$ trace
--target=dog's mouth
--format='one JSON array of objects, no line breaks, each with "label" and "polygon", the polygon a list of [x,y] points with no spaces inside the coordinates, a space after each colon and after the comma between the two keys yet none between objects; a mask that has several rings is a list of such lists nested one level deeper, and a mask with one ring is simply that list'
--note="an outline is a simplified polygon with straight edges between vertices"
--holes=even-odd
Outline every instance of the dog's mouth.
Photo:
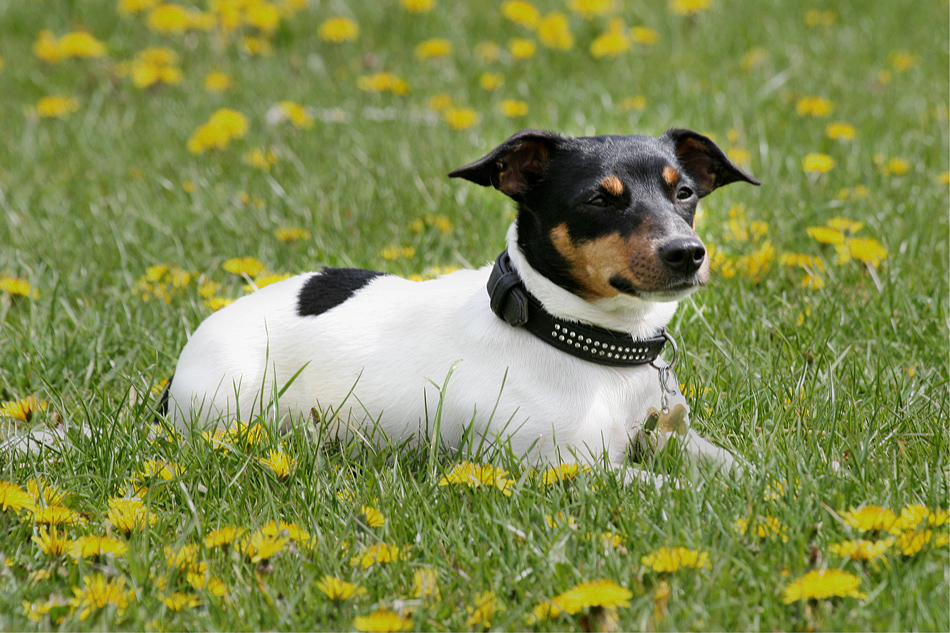
[{"label": "dog's mouth", "polygon": [[657,302],[666,302],[679,301],[697,290],[705,284],[705,280],[698,275],[694,275],[689,278],[670,283],[663,288],[647,290],[637,288],[626,278],[620,275],[614,275],[609,280],[610,286],[622,293],[648,301]]}]

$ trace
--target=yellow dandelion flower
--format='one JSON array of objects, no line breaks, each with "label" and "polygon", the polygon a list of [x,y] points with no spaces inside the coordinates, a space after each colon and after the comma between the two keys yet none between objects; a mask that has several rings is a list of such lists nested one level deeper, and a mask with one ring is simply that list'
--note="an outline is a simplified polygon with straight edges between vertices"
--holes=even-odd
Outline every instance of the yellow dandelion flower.
[{"label": "yellow dandelion flower", "polygon": [[841,517],[846,525],[848,525],[862,532],[867,531],[883,531],[888,532],[895,528],[898,522],[898,516],[890,509],[875,505],[869,505],[856,510],[852,510],[841,513]]},{"label": "yellow dandelion flower", "polygon": [[937,508],[929,512],[927,518],[928,524],[932,527],[939,527],[947,524],[950,519],[950,512],[947,510]]},{"label": "yellow dandelion flower", "polygon": [[273,3],[259,0],[259,1],[248,4],[245,9],[245,22],[249,25],[265,32],[273,32],[279,25],[281,18],[281,12],[279,7]]},{"label": "yellow dandelion flower", "polygon": [[157,520],[157,516],[150,513],[141,500],[127,499],[109,499],[109,510],[106,516],[107,520],[118,530],[127,534],[137,530],[144,529],[146,525],[153,525]]},{"label": "yellow dandelion flower", "polygon": [[73,542],[63,533],[62,535],[55,527],[51,527],[48,532],[46,528],[40,528],[36,535],[32,536],[32,541],[37,544],[42,552],[48,556],[57,557],[63,555],[72,550]]},{"label": "yellow dandelion flower", "polygon": [[800,282],[801,287],[808,289],[812,289],[819,290],[825,287],[825,283],[824,278],[817,274],[813,273],[807,273],[802,278]]},{"label": "yellow dandelion flower", "polygon": [[537,45],[535,41],[531,39],[521,38],[515,38],[509,41],[508,49],[511,57],[514,61],[517,61],[531,58],[535,53],[537,49]]},{"label": "yellow dandelion flower", "polygon": [[477,57],[488,62],[494,62],[500,60],[502,49],[498,43],[491,41],[487,41],[485,42],[481,42],[475,46],[474,51]]},{"label": "yellow dandelion flower", "polygon": [[38,116],[42,118],[55,118],[66,119],[71,114],[79,109],[79,105],[77,100],[73,98],[60,95],[52,95],[40,98],[35,107],[35,111]]},{"label": "yellow dandelion flower", "polygon": [[382,527],[386,521],[385,516],[377,509],[373,507],[364,505],[360,509],[360,514],[367,525],[371,527]]},{"label": "yellow dandelion flower", "polygon": [[427,567],[415,570],[413,577],[413,588],[410,596],[416,599],[420,599],[431,602],[437,602],[441,601],[441,595],[438,583],[438,574],[435,569]]},{"label": "yellow dandelion flower", "polygon": [[576,531],[578,528],[575,517],[572,515],[567,515],[563,512],[560,512],[555,515],[551,515],[545,514],[545,522],[548,528],[552,529],[563,526]]},{"label": "yellow dandelion flower", "polygon": [[569,0],[568,5],[569,9],[573,12],[580,15],[585,19],[589,19],[606,15],[612,13],[616,8],[616,4],[615,0]]},{"label": "yellow dandelion flower", "polygon": [[[753,534],[761,539],[779,539],[784,543],[788,542],[787,528],[777,518],[769,516],[760,517],[751,525],[754,529]],[[743,535],[748,534],[750,530],[750,522],[748,519],[740,518],[733,522],[733,527],[736,532]]]},{"label": "yellow dandelion flower", "polygon": [[195,608],[203,605],[201,600],[196,594],[177,592],[173,592],[165,596],[160,596],[161,602],[172,611],[178,612],[183,611],[188,608]]},{"label": "yellow dandelion flower", "polygon": [[353,627],[359,631],[371,633],[385,633],[409,630],[412,626],[412,620],[394,611],[384,608],[373,612],[365,616],[357,616],[353,622]]},{"label": "yellow dandelion flower", "polygon": [[243,37],[241,40],[241,50],[249,55],[256,56],[270,56],[273,52],[273,47],[270,41],[263,37]]},{"label": "yellow dandelion flower", "polygon": [[381,251],[381,256],[388,261],[394,261],[400,259],[410,259],[415,256],[415,249],[410,246],[405,247],[389,246]]},{"label": "yellow dandelion flower", "polygon": [[265,267],[263,263],[253,257],[239,257],[226,260],[221,267],[224,270],[233,274],[251,277],[255,277],[263,272]]},{"label": "yellow dandelion flower", "polygon": [[205,547],[210,549],[214,548],[227,546],[234,542],[248,532],[248,528],[241,526],[225,526],[211,531],[205,536],[204,541]]},{"label": "yellow dandelion flower", "polygon": [[206,569],[201,571],[189,570],[186,573],[186,581],[196,590],[203,590],[215,596],[222,597],[227,593],[226,585],[218,578],[210,575]]},{"label": "yellow dandelion flower", "polygon": [[200,570],[207,567],[207,564],[199,561],[199,546],[196,544],[186,544],[177,546],[165,546],[164,551],[167,567],[183,571],[192,570]]},{"label": "yellow dandelion flower", "polygon": [[839,216],[830,219],[826,224],[832,229],[845,233],[853,234],[858,232],[864,227],[864,223],[855,221],[848,218]]},{"label": "yellow dandelion flower", "polygon": [[415,55],[418,59],[423,60],[446,57],[451,55],[453,49],[451,41],[441,38],[433,38],[424,41],[417,45],[415,49]]},{"label": "yellow dandelion flower", "polygon": [[204,300],[203,302],[206,307],[212,311],[216,311],[221,309],[234,302],[234,298],[212,297]]},{"label": "yellow dandelion flower", "polygon": [[554,12],[544,17],[537,26],[537,31],[538,37],[542,44],[549,48],[565,51],[571,49],[574,44],[574,38],[571,32],[568,19],[565,14],[558,12]]},{"label": "yellow dandelion flower", "polygon": [[474,601],[474,606],[465,606],[469,616],[466,621],[466,626],[471,627],[479,626],[486,629],[490,627],[493,619],[496,613],[504,609],[499,602],[496,594],[490,590],[476,595]]},{"label": "yellow dandelion flower", "polygon": [[246,165],[269,172],[271,168],[278,160],[276,154],[271,150],[265,150],[261,148],[253,148],[243,155],[242,160]]},{"label": "yellow dandelion flower", "polygon": [[833,544],[827,548],[830,553],[842,558],[848,558],[856,560],[873,561],[883,556],[891,547],[894,543],[894,538],[876,541],[860,540],[862,539],[845,541]]},{"label": "yellow dandelion flower", "polygon": [[938,175],[935,180],[937,184],[945,186],[950,186],[950,171],[945,171]]},{"label": "yellow dandelion flower", "polygon": [[847,245],[850,256],[851,257],[871,266],[877,267],[883,259],[887,257],[887,252],[886,248],[873,238],[855,238],[848,241]]},{"label": "yellow dandelion flower", "polygon": [[891,158],[881,168],[884,175],[889,176],[894,176],[898,177],[906,175],[910,170],[911,166],[909,162],[900,158]]},{"label": "yellow dandelion flower", "polygon": [[892,68],[897,72],[904,72],[917,66],[919,62],[919,56],[907,51],[893,51],[889,56],[889,62]]},{"label": "yellow dandelion flower", "polygon": [[270,468],[276,474],[279,479],[285,479],[289,477],[295,461],[293,458],[289,457],[282,450],[270,450],[267,458],[257,458],[261,464]]},{"label": "yellow dandelion flower", "polygon": [[633,42],[645,45],[655,45],[659,40],[659,33],[655,30],[651,28],[640,26],[635,26],[630,29],[630,37]]},{"label": "yellow dandelion flower", "polygon": [[278,104],[283,118],[287,119],[296,127],[302,129],[309,129],[313,127],[314,123],[313,117],[305,106],[295,102],[289,101],[283,101]]},{"label": "yellow dandelion flower", "polygon": [[685,16],[693,16],[708,10],[711,8],[712,0],[671,0],[669,4],[671,11],[675,14]]},{"label": "yellow dandelion flower", "polygon": [[521,117],[527,115],[529,110],[529,107],[527,103],[523,101],[511,99],[504,99],[501,104],[501,110],[504,116],[511,118]]},{"label": "yellow dandelion flower", "polygon": [[571,614],[575,614],[585,609],[596,607],[607,609],[615,609],[619,607],[629,607],[629,602],[633,595],[630,591],[611,580],[603,579],[595,581],[584,582],[553,598],[551,602],[559,610]]},{"label": "yellow dandelion flower", "polygon": [[620,108],[622,112],[641,111],[645,109],[647,102],[645,97],[641,95],[629,96],[620,101]]},{"label": "yellow dandelion flower", "polygon": [[366,75],[360,76],[357,80],[357,85],[360,90],[376,92],[384,92],[388,91],[399,96],[404,96],[410,93],[410,87],[406,81],[391,73],[383,72],[370,75]]},{"label": "yellow dandelion flower", "polygon": [[904,556],[913,556],[917,554],[926,547],[937,548],[946,548],[950,541],[950,535],[945,532],[935,533],[929,529],[923,530],[909,530],[902,533],[897,537],[896,546]]},{"label": "yellow dandelion flower", "polygon": [[526,620],[529,625],[533,625],[541,621],[555,618],[563,613],[552,601],[545,601],[540,603],[533,608],[531,613],[527,616]]},{"label": "yellow dandelion flower", "polygon": [[178,5],[170,4],[160,4],[151,10],[148,17],[148,24],[149,28],[157,32],[165,34],[181,33],[191,28],[193,23],[192,16],[185,8]]},{"label": "yellow dandelion flower", "polygon": [[68,526],[80,524],[85,522],[81,515],[77,512],[62,506],[47,506],[49,507],[37,508],[35,507],[31,510],[33,522],[37,524],[56,525],[64,525]]},{"label": "yellow dandelion flower", "polygon": [[430,12],[435,5],[435,0],[400,0],[400,6],[408,12],[417,14]]},{"label": "yellow dandelion flower", "polygon": [[159,4],[159,0],[119,0],[118,5],[118,10],[120,14],[129,15],[143,12],[153,8]]},{"label": "yellow dandelion flower", "polygon": [[58,43],[59,51],[62,56],[68,58],[100,58],[105,56],[107,52],[106,45],[87,32],[81,31],[64,34],[59,38]]},{"label": "yellow dandelion flower", "polygon": [[456,130],[461,130],[469,128],[475,125],[480,119],[478,113],[474,110],[467,108],[450,107],[443,114],[445,120],[451,129]]},{"label": "yellow dandelion flower", "polygon": [[45,410],[49,404],[45,401],[39,400],[34,394],[26,398],[19,400],[0,403],[0,418],[10,418],[26,422],[31,420],[33,413]]},{"label": "yellow dandelion flower", "polygon": [[803,600],[818,600],[839,597],[852,597],[863,599],[868,596],[859,590],[861,579],[847,572],[836,569],[823,569],[809,572],[786,586],[783,592],[783,603],[788,604]]},{"label": "yellow dandelion flower", "polygon": [[6,481],[0,481],[0,510],[5,511],[9,509],[17,513],[21,510],[26,509],[30,511],[34,509],[36,501],[34,496],[30,494],[15,483]]},{"label": "yellow dandelion flower", "polygon": [[510,488],[514,485],[514,481],[508,479],[507,471],[488,464],[476,464],[464,461],[454,467],[452,471],[441,479],[438,485],[443,486],[455,484],[477,488],[486,487],[497,487],[505,496],[512,496]]},{"label": "yellow dandelion flower", "polygon": [[263,531],[257,531],[237,543],[237,548],[253,563],[257,563],[271,558],[283,550],[290,540],[288,537],[282,537],[264,533]]},{"label": "yellow dandelion flower", "polygon": [[839,230],[829,227],[808,227],[806,230],[807,234],[818,242],[824,244],[843,244],[845,240],[844,234]]},{"label": "yellow dandelion flower", "polygon": [[850,124],[843,122],[832,122],[826,126],[826,133],[829,138],[833,140],[840,140],[847,141],[854,140],[857,135],[856,129]]},{"label": "yellow dandelion flower", "polygon": [[630,49],[631,45],[631,41],[627,29],[620,18],[613,18],[609,21],[607,30],[592,41],[590,48],[590,53],[596,60],[605,57],[615,57],[621,53]]},{"label": "yellow dandelion flower", "polygon": [[522,0],[506,0],[501,7],[501,12],[504,17],[513,22],[522,26],[532,29],[537,26],[540,20],[540,13],[536,7],[530,3]]},{"label": "yellow dandelion flower", "polygon": [[70,606],[79,613],[79,621],[86,621],[93,612],[107,606],[115,606],[120,616],[135,599],[135,592],[131,589],[126,589],[124,578],[120,577],[107,580],[103,574],[95,574],[83,577],[83,588],[73,587],[74,596],[70,600]]},{"label": "yellow dandelion flower", "polygon": [[338,602],[347,600],[355,596],[367,594],[366,589],[332,576],[324,575],[316,584],[317,588],[332,600]]},{"label": "yellow dandelion flower", "polygon": [[673,548],[661,548],[655,552],[641,557],[641,563],[657,572],[669,572],[676,571],[682,568],[697,568],[710,567],[708,552],[680,547]]},{"label": "yellow dandelion flower", "polygon": [[810,153],[803,158],[802,163],[802,168],[805,173],[817,173],[821,174],[826,173],[835,167],[836,161],[829,155],[821,153]]},{"label": "yellow dandelion flower", "polygon": [[98,557],[109,554],[118,557],[124,556],[128,551],[128,544],[111,537],[97,536],[82,536],[72,541],[69,554],[76,559]]},{"label": "yellow dandelion flower", "polygon": [[285,537],[301,545],[306,546],[310,545],[313,541],[311,535],[306,531],[302,529],[294,523],[282,521],[279,522],[271,521],[260,527],[260,532],[266,536],[276,539]]},{"label": "yellow dandelion flower", "polygon": [[213,93],[222,92],[231,88],[234,84],[232,77],[228,74],[220,71],[212,71],[207,74],[204,79],[204,86],[207,91]]},{"label": "yellow dandelion flower", "polygon": [[303,240],[307,240],[311,238],[311,232],[304,229],[296,227],[287,226],[285,227],[281,227],[275,230],[275,237],[282,242],[288,243]]},{"label": "yellow dandelion flower", "polygon": [[541,481],[542,485],[552,485],[575,478],[578,474],[589,471],[589,467],[585,465],[578,465],[576,462],[571,464],[560,464],[544,471],[541,476]]},{"label": "yellow dandelion flower", "polygon": [[246,117],[240,112],[226,108],[222,108],[213,113],[208,122],[198,128],[190,138],[187,146],[189,151],[196,154],[200,154],[212,149],[223,150],[235,139],[241,138],[245,135],[249,125]]},{"label": "yellow dandelion flower", "polygon": [[378,563],[386,563],[395,562],[406,556],[405,551],[394,545],[390,545],[385,543],[380,543],[364,548],[360,554],[351,558],[350,563],[351,566],[361,566],[364,570]]},{"label": "yellow dandelion flower", "polygon": [[16,278],[0,275],[0,292],[5,292],[12,296],[21,296],[35,299],[39,298],[39,292],[32,289],[28,281],[21,278]]},{"label": "yellow dandelion flower", "polygon": [[829,100],[825,98],[817,96],[805,96],[798,100],[796,104],[796,112],[801,116],[810,116],[822,118],[829,116],[832,112],[834,108],[833,103]]},{"label": "yellow dandelion flower", "polygon": [[36,40],[33,45],[33,52],[38,58],[47,63],[54,64],[60,62],[63,56],[60,50],[58,40],[52,31],[44,29],[39,32]]},{"label": "yellow dandelion flower", "polygon": [[359,28],[356,22],[347,18],[341,17],[335,17],[326,20],[319,25],[318,34],[321,39],[328,42],[337,43],[341,43],[357,39],[359,32]]},{"label": "yellow dandelion flower", "polygon": [[490,92],[499,89],[504,83],[504,78],[502,74],[486,72],[481,74],[479,81],[480,86],[485,90]]}]

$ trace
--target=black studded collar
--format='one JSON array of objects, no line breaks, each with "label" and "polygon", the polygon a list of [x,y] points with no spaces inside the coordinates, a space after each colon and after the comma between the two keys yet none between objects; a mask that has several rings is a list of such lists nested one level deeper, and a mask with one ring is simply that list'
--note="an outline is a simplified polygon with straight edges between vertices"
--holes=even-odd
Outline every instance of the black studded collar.
[{"label": "black studded collar", "polygon": [[539,301],[527,291],[520,277],[511,264],[509,255],[506,249],[498,256],[487,285],[491,308],[496,315],[514,327],[522,327],[546,343],[577,358],[604,365],[615,366],[634,366],[652,363],[658,357],[668,338],[664,328],[656,336],[644,339],[636,339],[626,333],[570,321],[556,317],[547,312]]}]

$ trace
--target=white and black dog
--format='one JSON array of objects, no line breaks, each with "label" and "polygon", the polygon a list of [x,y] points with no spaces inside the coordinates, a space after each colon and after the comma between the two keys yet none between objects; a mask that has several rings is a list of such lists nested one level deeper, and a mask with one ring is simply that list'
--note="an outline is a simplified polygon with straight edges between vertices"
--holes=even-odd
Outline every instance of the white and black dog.
[{"label": "white and black dog", "polygon": [[[448,175],[498,189],[518,203],[518,213],[507,234],[507,249],[493,266],[457,271],[422,283],[367,270],[326,268],[266,286],[209,316],[195,331],[182,352],[166,395],[166,413],[181,429],[224,425],[265,413],[286,421],[321,412],[330,437],[352,434],[394,441],[437,441],[456,448],[467,438],[491,444],[504,443],[533,463],[598,462],[622,468],[632,446],[662,448],[671,433],[679,433],[688,453],[728,467],[734,464],[731,455],[688,430],[688,418],[668,422],[670,398],[683,400],[656,357],[667,338],[665,328],[679,301],[709,281],[709,259],[693,227],[697,201],[718,187],[737,181],[760,184],[732,163],[711,139],[688,130],[674,129],[657,138],[636,135],[572,138],[538,130],[521,130],[483,158]],[[662,378],[672,383],[664,395]]]}]

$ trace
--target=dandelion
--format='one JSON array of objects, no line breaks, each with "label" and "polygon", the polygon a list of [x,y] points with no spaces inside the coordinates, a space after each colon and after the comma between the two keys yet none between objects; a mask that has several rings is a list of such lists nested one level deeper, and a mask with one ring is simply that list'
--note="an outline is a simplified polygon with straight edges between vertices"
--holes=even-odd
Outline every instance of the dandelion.
[{"label": "dandelion", "polygon": [[499,73],[492,73],[486,72],[481,74],[479,81],[480,86],[485,90],[490,92],[499,89],[504,83],[504,77]]},{"label": "dandelion", "polygon": [[237,540],[248,532],[248,528],[241,526],[225,526],[211,531],[205,536],[204,541],[205,547],[211,549],[219,547],[226,547]]},{"label": "dandelion", "polygon": [[386,563],[395,562],[406,556],[406,552],[397,546],[384,543],[380,543],[363,549],[361,553],[355,556],[350,559],[350,565],[354,567],[360,565],[363,569],[367,569],[377,563]]},{"label": "dandelion", "polygon": [[272,450],[268,452],[268,458],[257,458],[261,464],[270,468],[276,475],[280,479],[286,479],[289,477],[295,461],[293,458],[289,457],[281,450]]},{"label": "dandelion", "polygon": [[157,516],[151,514],[141,500],[125,499],[109,499],[108,503],[110,508],[106,516],[107,520],[118,530],[128,534],[135,530],[144,529],[146,525],[153,525],[157,520]]},{"label": "dandelion", "polygon": [[36,535],[32,536],[32,541],[37,544],[42,552],[48,556],[57,557],[64,555],[71,550],[73,543],[65,534],[61,534],[55,527],[48,529],[44,528],[40,528]]},{"label": "dandelion", "polygon": [[487,62],[493,62],[498,61],[501,57],[501,47],[496,42],[486,41],[478,44],[474,47],[474,51],[477,57]]},{"label": "dandelion", "polygon": [[213,113],[208,122],[197,129],[188,142],[188,150],[195,154],[200,154],[212,149],[223,150],[235,139],[241,138],[245,135],[248,128],[248,120],[242,113],[228,108],[222,108]]},{"label": "dandelion", "polygon": [[341,43],[357,39],[359,32],[359,28],[356,22],[347,18],[341,17],[335,17],[326,20],[319,25],[318,34],[321,39],[328,42],[337,43]]},{"label": "dandelion", "polygon": [[281,227],[275,230],[275,237],[282,242],[288,243],[298,241],[311,239],[311,235],[310,231],[296,227],[285,226],[287,227]]},{"label": "dandelion", "polygon": [[[753,534],[761,539],[779,539],[784,543],[788,542],[787,528],[775,517],[768,516],[758,518],[753,525],[754,529]],[[736,532],[743,535],[748,534],[750,530],[750,521],[746,519],[740,518],[733,522],[733,527]]]},{"label": "dandelion", "polygon": [[254,277],[262,273],[265,265],[254,257],[238,257],[227,260],[222,264],[221,268],[226,271],[236,275]]},{"label": "dandelion", "polygon": [[839,230],[829,227],[809,227],[805,230],[807,234],[821,244],[829,244],[834,245],[839,244],[843,244],[845,240],[844,234]]},{"label": "dandelion", "polygon": [[423,568],[415,570],[413,577],[413,588],[410,596],[416,599],[421,599],[431,602],[437,602],[441,601],[441,595],[438,583],[438,575],[436,570],[431,568]]},{"label": "dandelion", "polygon": [[24,399],[0,403],[0,418],[10,418],[25,422],[29,422],[35,412],[41,411],[46,409],[48,405],[47,401],[39,400],[34,394]]},{"label": "dandelion", "polygon": [[504,99],[501,105],[501,112],[507,117],[512,118],[521,117],[527,115],[529,108],[528,104],[524,101],[509,99]]},{"label": "dandelion", "polygon": [[57,63],[63,58],[59,48],[58,40],[52,31],[44,29],[39,32],[36,40],[33,45],[33,52],[38,58],[47,63],[53,64]]},{"label": "dandelion", "polygon": [[576,478],[578,474],[589,471],[589,467],[575,463],[569,464],[562,464],[548,469],[542,473],[541,480],[542,485],[552,485]]},{"label": "dandelion", "polygon": [[671,10],[674,14],[690,17],[711,9],[712,0],[671,0],[669,5]]},{"label": "dandelion", "polygon": [[177,569],[181,571],[196,570],[203,571],[208,565],[203,562],[199,562],[199,548],[197,544],[185,544],[175,547],[169,546],[165,546],[164,551],[167,566],[173,569]]},{"label": "dandelion", "polygon": [[857,137],[857,132],[853,125],[843,122],[832,122],[826,126],[826,134],[830,139],[835,140],[850,141]]},{"label": "dandelion", "polygon": [[415,47],[415,55],[419,60],[424,60],[447,57],[452,54],[452,44],[449,40],[440,38],[433,38],[424,41]]},{"label": "dandelion", "polygon": [[826,223],[828,227],[842,233],[853,234],[858,232],[864,227],[864,223],[852,220],[841,216],[832,218]]},{"label": "dandelion", "polygon": [[313,117],[304,106],[298,103],[290,101],[283,101],[278,104],[280,119],[287,119],[296,127],[300,129],[309,129],[313,127],[314,123]]},{"label": "dandelion", "polygon": [[847,245],[848,249],[848,253],[851,257],[871,266],[878,267],[881,261],[887,257],[887,249],[875,239],[871,238],[855,238],[848,241]]},{"label": "dandelion", "polygon": [[430,12],[435,5],[435,0],[400,0],[400,6],[408,12],[417,14]]},{"label": "dandelion", "polygon": [[803,600],[818,600],[839,597],[853,597],[861,599],[867,598],[867,594],[859,591],[860,578],[842,570],[834,569],[823,569],[809,572],[786,586],[783,592],[783,603],[788,604]]},{"label": "dandelion", "polygon": [[661,548],[655,552],[641,557],[641,563],[657,572],[672,572],[684,568],[692,568],[696,569],[710,566],[708,553],[697,550],[692,550],[683,547]]},{"label": "dandelion", "polygon": [[894,542],[894,538],[884,540],[870,541],[861,539],[845,541],[830,545],[828,549],[830,553],[842,558],[848,558],[856,560],[873,561],[883,556],[890,548]]},{"label": "dandelion", "polygon": [[522,26],[532,29],[536,27],[540,20],[540,11],[530,3],[522,0],[508,0],[501,5],[501,12],[504,17],[513,22]]},{"label": "dandelion", "polygon": [[595,581],[584,582],[553,598],[551,602],[557,609],[573,615],[583,610],[597,607],[605,609],[615,609],[619,607],[628,607],[632,592],[610,580],[604,579]]},{"label": "dandelion", "polygon": [[249,55],[256,56],[270,56],[273,52],[273,47],[271,43],[268,39],[261,37],[245,37],[241,39],[241,50]]},{"label": "dandelion", "polygon": [[21,278],[16,278],[0,275],[0,292],[4,292],[12,296],[19,296],[36,299],[39,298],[39,292],[32,289],[28,281]]},{"label": "dandelion", "polygon": [[217,311],[229,305],[234,302],[234,299],[221,297],[212,297],[204,300],[203,303],[210,311]]},{"label": "dandelion", "polygon": [[357,616],[353,622],[353,627],[359,631],[374,633],[382,633],[402,631],[408,631],[412,626],[412,620],[394,611],[384,608],[373,612],[366,616]]},{"label": "dandelion", "polygon": [[366,589],[332,576],[324,575],[316,584],[317,588],[335,602],[341,602],[349,599],[355,596],[367,594]]},{"label": "dandelion", "polygon": [[242,160],[246,165],[269,172],[271,168],[278,160],[276,154],[271,150],[266,150],[259,148],[254,148],[243,155]]},{"label": "dandelion", "polygon": [[180,83],[182,79],[182,72],[178,66],[178,54],[166,47],[152,47],[141,50],[130,63],[123,67],[122,74],[127,74],[131,76],[134,85],[139,88],[148,88],[158,83],[175,84]]},{"label": "dandelion", "polygon": [[571,11],[580,15],[585,19],[589,19],[606,15],[614,11],[616,7],[615,0],[569,0],[568,6]]},{"label": "dandelion", "polygon": [[621,53],[626,51],[630,48],[631,44],[630,38],[627,34],[627,30],[620,18],[613,18],[609,21],[607,31],[598,36],[590,45],[590,53],[596,60],[605,57],[615,57]]},{"label": "dandelion", "polygon": [[278,522],[272,520],[260,527],[260,532],[265,535],[271,538],[285,537],[301,545],[307,545],[311,543],[312,539],[310,534],[295,524],[296,523],[282,521]]},{"label": "dandelion", "polygon": [[474,601],[474,606],[465,606],[469,616],[466,621],[466,626],[471,627],[481,626],[486,629],[490,627],[493,618],[495,614],[503,609],[499,602],[495,593],[491,591],[486,591],[476,595]]},{"label": "dandelion", "polygon": [[70,555],[76,559],[100,557],[108,554],[117,557],[124,556],[128,550],[128,544],[111,537],[99,536],[82,536],[72,542],[70,548]]},{"label": "dandelion", "polygon": [[232,87],[234,83],[232,77],[226,73],[218,71],[212,71],[207,74],[204,79],[204,86],[207,91],[213,93],[222,92]]},{"label": "dandelion", "polygon": [[10,509],[17,513],[22,509],[33,510],[35,506],[35,500],[34,496],[30,494],[15,483],[6,481],[0,481],[0,510],[6,511]]},{"label": "dandelion", "polygon": [[531,58],[536,52],[537,46],[534,40],[523,38],[516,38],[509,41],[508,49],[512,59],[518,61]]},{"label": "dandelion", "polygon": [[455,484],[477,488],[486,487],[497,487],[505,496],[511,496],[511,488],[515,483],[507,478],[508,472],[488,464],[474,464],[466,460],[454,467],[452,471],[441,479],[438,485],[443,486]]},{"label": "dandelion", "polygon": [[393,246],[389,246],[381,251],[381,256],[388,261],[394,261],[400,259],[410,259],[415,256],[415,249],[410,246],[403,247]]},{"label": "dandelion", "polygon": [[143,12],[153,8],[159,3],[159,0],[119,0],[118,5],[118,10],[120,14],[129,15]]},{"label": "dandelion", "polygon": [[207,573],[207,570],[200,571],[188,570],[186,573],[186,581],[196,590],[203,590],[215,596],[222,597],[227,593],[227,589],[223,581]]},{"label": "dandelion", "polygon": [[202,601],[196,594],[177,592],[173,592],[166,596],[161,596],[160,599],[163,604],[172,611],[179,612],[189,608],[201,607]]},{"label": "dandelion", "polygon": [[152,9],[148,18],[148,24],[149,28],[159,33],[166,34],[180,33],[192,28],[194,23],[191,14],[183,7],[172,4],[161,4]]},{"label": "dandelion", "polygon": [[248,4],[245,9],[245,20],[247,24],[260,30],[268,33],[272,32],[278,27],[281,17],[280,9],[273,3],[261,1],[257,1]]},{"label": "dandelion", "polygon": [[830,100],[817,96],[805,96],[798,100],[796,104],[796,112],[801,116],[810,116],[822,118],[829,116],[835,108]]},{"label": "dandelion", "polygon": [[268,560],[283,550],[286,545],[290,541],[289,537],[282,537],[278,535],[268,534],[261,530],[254,533],[238,542],[236,547],[240,551],[253,563],[258,563],[264,560]]},{"label": "dandelion", "polygon": [[950,186],[950,171],[946,171],[941,173],[935,178],[935,182],[939,185],[946,186]]},{"label": "dandelion", "polygon": [[65,34],[59,38],[58,42],[59,52],[62,57],[69,58],[100,58],[105,56],[107,52],[106,45],[87,32],[79,31]]},{"label": "dandelion", "polygon": [[381,527],[385,524],[386,520],[383,514],[377,509],[373,507],[363,505],[360,509],[360,513],[365,523],[371,527]]},{"label": "dandelion", "polygon": [[624,112],[637,111],[645,110],[647,102],[645,97],[641,95],[634,96],[626,97],[620,102],[620,110]]},{"label": "dandelion", "polygon": [[571,49],[574,44],[574,38],[571,32],[567,16],[559,12],[554,12],[544,17],[537,27],[538,38],[544,46],[558,50],[566,51]]},{"label": "dandelion", "polygon": [[923,530],[909,530],[902,533],[897,537],[896,546],[904,556],[914,556],[928,546],[935,548],[946,548],[950,541],[950,536],[946,533],[940,533],[936,534],[930,529]]},{"label": "dandelion", "polygon": [[885,176],[893,176],[898,177],[906,175],[910,170],[911,166],[909,162],[900,158],[892,158],[880,168]]},{"label": "dandelion", "polygon": [[889,62],[892,68],[897,72],[904,72],[917,66],[919,62],[919,57],[916,55],[907,51],[892,51],[889,56]]},{"label": "dandelion", "polygon": [[357,85],[360,90],[375,92],[385,92],[389,91],[398,96],[404,96],[410,92],[408,83],[392,73],[383,72],[370,75],[364,75],[359,77],[357,81]]},{"label": "dandelion", "polygon": [[55,118],[66,119],[71,114],[79,109],[79,105],[77,100],[73,98],[60,95],[52,95],[40,98],[35,107],[35,111],[38,116],[42,118]]},{"label": "dandelion", "polygon": [[73,587],[74,597],[70,599],[70,606],[79,612],[79,621],[86,621],[94,611],[107,606],[112,606],[116,607],[120,615],[136,598],[134,590],[125,588],[125,578],[119,577],[108,581],[103,574],[96,574],[89,576],[83,576],[83,588]]},{"label": "dandelion", "polygon": [[845,524],[850,526],[862,532],[869,531],[878,531],[889,532],[894,529],[898,522],[898,516],[890,509],[874,505],[869,505],[856,510],[852,510],[841,513],[841,517]]},{"label": "dandelion", "polygon": [[802,162],[802,168],[805,173],[817,173],[821,174],[826,173],[836,166],[836,161],[830,155],[819,153],[811,153],[806,155]]},{"label": "dandelion", "polygon": [[70,526],[84,523],[82,516],[77,512],[62,506],[54,506],[56,505],[42,508],[31,508],[33,522],[37,524],[54,525],[63,525]]},{"label": "dandelion", "polygon": [[575,517],[571,515],[567,515],[563,512],[560,512],[555,515],[551,515],[545,514],[545,522],[548,528],[552,529],[563,526],[576,531],[578,528]]}]

